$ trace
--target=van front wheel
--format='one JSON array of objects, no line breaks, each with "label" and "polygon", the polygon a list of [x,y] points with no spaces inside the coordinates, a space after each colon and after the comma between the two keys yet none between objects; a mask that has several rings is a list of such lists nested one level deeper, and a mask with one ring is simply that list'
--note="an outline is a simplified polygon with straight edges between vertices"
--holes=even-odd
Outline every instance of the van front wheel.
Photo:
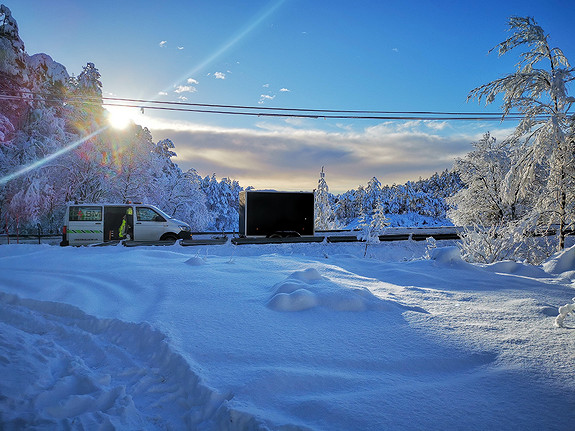
[{"label": "van front wheel", "polygon": [[162,236],[160,239],[161,241],[165,241],[176,242],[178,238],[175,234],[171,233],[167,233],[163,235]]}]

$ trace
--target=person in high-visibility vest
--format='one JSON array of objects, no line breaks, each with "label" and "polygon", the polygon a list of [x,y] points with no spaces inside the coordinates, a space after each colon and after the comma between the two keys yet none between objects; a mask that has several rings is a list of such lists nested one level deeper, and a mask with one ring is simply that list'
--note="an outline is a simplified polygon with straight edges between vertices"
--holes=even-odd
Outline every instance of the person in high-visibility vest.
[{"label": "person in high-visibility vest", "polygon": [[126,212],[122,219],[122,222],[119,228],[119,237],[122,239],[127,238],[125,239],[130,239],[129,231],[131,228],[130,224],[128,223],[128,219],[133,213],[133,211],[131,207],[129,207]]}]

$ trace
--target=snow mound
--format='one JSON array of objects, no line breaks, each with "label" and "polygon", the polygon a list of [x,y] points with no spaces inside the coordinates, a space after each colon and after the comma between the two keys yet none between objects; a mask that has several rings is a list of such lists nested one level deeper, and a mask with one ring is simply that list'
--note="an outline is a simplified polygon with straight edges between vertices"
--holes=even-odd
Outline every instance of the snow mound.
[{"label": "snow mound", "polygon": [[289,277],[294,279],[299,280],[310,283],[317,282],[323,278],[319,272],[314,268],[309,268],[302,271],[295,272]]},{"label": "snow mound", "polygon": [[556,275],[571,272],[575,273],[575,245],[569,248],[555,254],[551,257],[543,264],[543,268],[547,273]]},{"label": "snow mound", "polygon": [[343,286],[334,282],[323,276],[314,268],[309,268],[303,271],[294,272],[284,281],[277,284],[273,287],[273,295],[266,305],[272,310],[286,312],[301,311],[319,307],[335,311],[358,312],[372,310],[388,310],[392,308],[402,307],[408,309],[396,302],[381,299],[365,288]]},{"label": "snow mound", "polygon": [[436,266],[460,267],[463,268],[472,268],[473,266],[462,259],[460,249],[455,246],[450,247],[446,247],[436,248],[431,251],[430,257],[434,262]]},{"label": "snow mound", "polygon": [[205,265],[205,261],[203,258],[199,257],[196,256],[196,257],[189,258],[189,259],[185,261],[186,264],[192,266],[200,266]]},{"label": "snow mound", "polygon": [[71,305],[26,299],[0,292],[0,400],[0,419],[6,429],[169,429],[216,429],[225,425],[228,430],[233,416],[236,426],[255,422],[253,416],[230,410],[227,406],[227,397],[204,386],[183,357],[172,350],[164,334],[152,328],[147,323],[133,324],[114,319],[100,319],[86,314]]},{"label": "snow mound", "polygon": [[547,275],[541,268],[526,264],[509,260],[495,262],[494,263],[485,265],[485,269],[489,270],[493,272],[507,274],[513,274],[528,277],[532,277],[537,278],[544,277]]},{"label": "snow mound", "polygon": [[312,308],[318,305],[319,303],[317,296],[312,292],[304,288],[299,288],[294,291],[289,293],[277,292],[268,303],[268,307],[278,311],[300,311]]}]

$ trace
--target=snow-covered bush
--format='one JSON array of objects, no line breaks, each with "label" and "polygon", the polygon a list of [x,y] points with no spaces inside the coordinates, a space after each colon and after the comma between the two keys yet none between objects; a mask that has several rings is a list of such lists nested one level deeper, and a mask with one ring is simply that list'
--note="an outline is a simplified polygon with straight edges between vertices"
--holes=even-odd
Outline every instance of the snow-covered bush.
[{"label": "snow-covered bush", "polygon": [[522,233],[516,231],[514,226],[508,224],[494,225],[486,227],[476,223],[469,226],[465,227],[461,234],[461,238],[460,247],[462,251],[462,257],[466,260],[472,262],[487,263],[491,263],[512,258],[518,246],[517,239]]},{"label": "snow-covered bush", "polygon": [[531,229],[533,223],[522,221],[510,222],[487,226],[476,223],[470,224],[463,229],[459,246],[462,251],[462,257],[469,262],[487,263],[506,260],[524,261],[533,264],[539,264],[547,258],[553,252],[552,239],[543,232],[535,232]]}]

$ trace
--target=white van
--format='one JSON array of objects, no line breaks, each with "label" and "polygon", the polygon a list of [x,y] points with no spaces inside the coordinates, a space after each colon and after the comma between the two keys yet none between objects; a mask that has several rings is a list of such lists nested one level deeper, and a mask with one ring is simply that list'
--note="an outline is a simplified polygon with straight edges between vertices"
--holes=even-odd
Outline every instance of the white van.
[{"label": "white van", "polygon": [[64,246],[71,245],[87,245],[118,240],[149,241],[175,241],[179,239],[191,239],[191,227],[186,223],[171,217],[152,205],[135,203],[119,204],[104,204],[82,203],[80,204],[69,204],[66,210],[62,234],[63,238],[60,245]]}]

